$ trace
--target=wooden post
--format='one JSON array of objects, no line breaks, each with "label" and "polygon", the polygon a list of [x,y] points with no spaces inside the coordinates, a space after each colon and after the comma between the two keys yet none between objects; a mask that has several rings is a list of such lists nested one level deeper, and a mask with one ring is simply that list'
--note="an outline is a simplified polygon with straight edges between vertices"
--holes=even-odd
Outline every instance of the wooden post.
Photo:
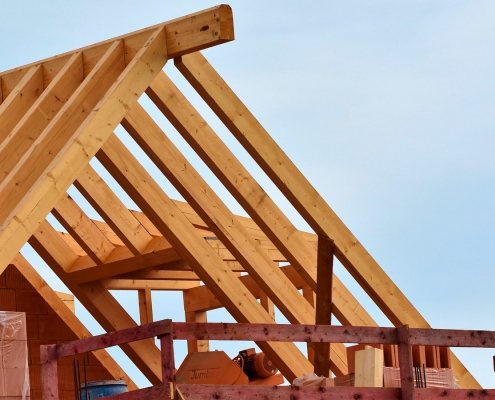
[{"label": "wooden post", "polygon": [[401,382],[402,400],[414,400],[415,398],[414,383],[412,350],[410,340],[409,325],[404,325],[397,328],[398,347],[399,363]]},{"label": "wooden post", "polygon": [[170,398],[175,400],[176,396],[176,382],[174,357],[173,342],[173,338],[170,332],[159,337],[161,346],[162,368],[162,382],[164,386],[170,387]]},{"label": "wooden post", "polygon": [[[315,307],[315,300],[316,296],[314,291],[313,291],[309,285],[306,285],[302,287],[302,289],[303,297],[309,302],[311,306]],[[307,349],[308,359],[313,365],[315,364],[314,359],[314,347],[313,343],[308,342],[307,345]]]},{"label": "wooden post", "polygon": [[42,400],[59,400],[58,389],[57,357],[56,352],[57,345],[40,345],[41,368],[42,390]]},{"label": "wooden post", "polygon": [[[334,241],[323,235],[318,235],[317,270],[316,314],[315,320],[317,325],[331,325],[332,294],[333,261],[334,247]],[[329,377],[330,367],[330,343],[314,343],[314,372],[319,376]]]},{"label": "wooden post", "polygon": [[[188,349],[188,353],[197,352],[206,352],[210,351],[209,340],[188,340],[187,343]],[[186,322],[207,323],[207,311],[191,311],[191,312],[185,312]]]}]

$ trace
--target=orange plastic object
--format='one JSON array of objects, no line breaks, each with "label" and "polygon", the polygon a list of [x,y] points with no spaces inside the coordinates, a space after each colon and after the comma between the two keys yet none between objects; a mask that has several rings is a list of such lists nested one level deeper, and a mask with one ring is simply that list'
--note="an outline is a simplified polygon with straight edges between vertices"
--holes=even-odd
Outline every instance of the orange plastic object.
[{"label": "orange plastic object", "polygon": [[203,352],[189,353],[184,360],[177,373],[177,383],[182,384],[211,384],[234,385],[249,385],[249,381],[247,377],[236,363],[229,358],[225,352],[221,351],[216,351],[212,352]]}]

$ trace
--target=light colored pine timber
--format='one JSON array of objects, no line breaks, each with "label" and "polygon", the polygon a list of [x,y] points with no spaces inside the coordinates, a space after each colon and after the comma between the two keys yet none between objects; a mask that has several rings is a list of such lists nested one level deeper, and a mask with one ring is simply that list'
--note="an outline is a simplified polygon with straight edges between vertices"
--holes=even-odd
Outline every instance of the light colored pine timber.
[{"label": "light colored pine timber", "polygon": [[[316,233],[325,234],[333,239],[336,245],[336,256],[396,327],[406,323],[413,327],[431,327],[427,322],[350,231],[257,120],[226,83],[201,54],[197,52],[183,57],[180,62],[180,71],[222,121],[304,218]],[[453,369],[461,387],[470,388],[480,388],[481,386],[454,355],[452,361]]]},{"label": "light colored pine timber", "polygon": [[43,243],[43,246],[49,248],[55,248],[58,250],[51,253],[51,256],[54,257],[54,262],[64,271],[68,271],[73,265],[78,258],[78,257],[58,232],[56,232],[50,224],[45,219],[39,226],[37,230],[29,240],[30,245],[35,240],[40,243]]},{"label": "light colored pine timber", "polygon": [[[188,340],[187,343],[188,349],[188,353],[197,352],[206,352],[210,351],[209,340]],[[186,322],[203,323],[207,323],[207,315],[206,311],[200,311],[196,312],[185,312],[185,318]]]},{"label": "light colored pine timber", "polygon": [[150,158],[187,201],[234,256],[281,311],[291,323],[308,324],[314,323],[314,312],[312,308],[292,284],[272,261],[270,256],[247,231],[223,202],[154,121],[138,103],[129,112],[122,123],[124,127]]},{"label": "light colored pine timber", "polygon": [[[55,292],[59,298],[60,298],[73,314],[75,314],[75,305],[74,296],[71,294],[66,293],[57,291],[55,291]],[[14,261],[15,263],[15,258]]]},{"label": "light colored pine timber", "polygon": [[383,350],[366,345],[366,349],[355,352],[355,387],[383,387],[383,369],[384,365]]},{"label": "light colored pine timber", "polygon": [[127,65],[131,62],[153,32],[163,26],[166,34],[166,45],[168,49],[168,58],[171,59],[187,53],[196,51],[234,40],[234,33],[232,9],[227,5],[220,5],[168,21],[92,45],[27,65],[0,73],[5,99],[10,92],[26,72],[27,68],[41,64],[45,72],[44,81],[44,87],[46,87],[70,56],[75,52],[82,52],[84,60],[85,77],[92,70],[100,57],[115,40],[123,40],[126,56],[125,61]]},{"label": "light colored pine timber", "polygon": [[134,255],[140,255],[151,241],[152,237],[105,182],[89,164],[77,178],[73,185],[79,190],[92,206],[97,211]]},{"label": "light colored pine timber", "polygon": [[[125,147],[116,136],[112,135],[102,147],[101,151],[97,155],[98,159],[151,221],[170,242],[182,258],[186,261],[222,302],[236,320],[246,322],[256,322],[273,323],[268,314],[242,284],[230,269],[226,269],[223,261],[204,240],[172,201]],[[290,343],[266,343],[257,343],[272,361],[276,364],[286,377],[291,380],[311,369],[310,364],[295,345]]]},{"label": "light colored pine timber", "polygon": [[[76,316],[73,309],[71,309],[58,292],[54,292],[38,273],[20,253],[13,259],[13,264],[23,275],[28,281],[55,312],[79,339],[91,337],[93,336]],[[125,380],[129,390],[136,390],[137,386],[108,353],[105,349],[92,352],[94,355],[116,380]]]},{"label": "light colored pine timber", "polygon": [[[81,53],[74,53],[47,88],[43,92],[26,113],[24,114],[19,122],[0,145],[0,182],[3,182],[15,169],[18,164],[27,157],[26,153],[34,151],[33,145],[39,146],[42,143],[38,140],[46,128],[66,103],[70,97],[76,90],[83,80],[83,63]],[[50,147],[50,151],[56,151],[54,147]],[[35,163],[33,167],[39,167]]]},{"label": "light colored pine timber", "polygon": [[[42,67],[38,65],[30,67],[27,72],[14,89],[5,99],[0,106],[0,144],[2,144],[13,129],[38,98],[43,90],[43,76]],[[1,97],[1,83],[0,81],[0,99]]]},{"label": "light colored pine timber", "polygon": [[[116,275],[126,273],[164,264],[181,259],[176,250],[164,238],[156,238],[150,242],[150,245],[141,256],[134,256],[127,247],[117,247],[103,265],[97,265],[88,257],[80,257],[72,266],[68,272],[72,279],[79,283],[89,282],[94,280],[110,278]],[[157,241],[157,246],[150,248]]]},{"label": "light colored pine timber", "polygon": [[[98,282],[93,282],[81,285],[77,285],[56,261],[59,248],[64,247],[62,239],[50,224],[45,223],[43,235],[33,235],[29,242],[34,249],[89,312],[107,332],[137,326],[135,322],[109,292]],[[154,384],[159,384],[161,380],[160,351],[150,339],[121,346],[123,350],[149,380]],[[45,240],[46,237],[53,238],[59,237],[59,242]]]},{"label": "light colored pine timber", "polygon": [[[151,288],[143,288],[138,290],[139,311],[140,315],[140,325],[147,324],[153,322],[152,299],[151,292]],[[110,291],[111,289],[106,288]]]},{"label": "light colored pine timber", "polygon": [[186,280],[185,281],[179,280],[150,280],[114,278],[110,279],[99,280],[105,288],[109,290],[143,290],[147,289],[151,290],[170,291],[183,291],[200,285],[198,281]]},{"label": "light colored pine timber", "polygon": [[[69,100],[65,102],[42,132],[34,138],[19,156],[12,168],[8,169],[0,184],[0,210],[0,223],[5,227],[4,221],[8,222],[16,208],[20,207],[25,197],[37,182],[50,172],[50,167],[56,160],[62,156],[68,145],[75,139],[78,129],[92,110],[124,69],[123,55],[123,47],[121,42],[115,42],[103,57],[92,72],[77,88]],[[16,141],[16,135],[11,140]]]},{"label": "light colored pine timber", "polygon": [[69,195],[65,193],[55,206],[52,213],[55,217],[67,231],[85,251],[92,260],[97,264],[102,265],[108,258],[115,247]]},{"label": "light colored pine timber", "polygon": [[122,119],[126,113],[134,104],[166,62],[167,56],[165,34],[163,29],[157,29],[152,35],[92,111],[88,111],[89,115],[75,133],[73,141],[67,141],[67,146],[55,160],[49,166],[47,174],[43,174],[40,180],[31,188],[29,193],[2,222],[0,230],[0,269],[10,261],[24,244],[60,198],[74,181]]},{"label": "light colored pine timber", "polygon": [[282,253],[285,259],[293,265],[313,289],[316,290],[316,253],[289,220],[230,150],[215,133],[168,77],[165,73],[161,72],[152,83],[147,91],[148,95],[190,145],[208,166],[255,222]]},{"label": "light colored pine timber", "polygon": [[157,281],[163,282],[168,281],[174,281],[178,280],[183,281],[200,281],[200,279],[194,271],[190,270],[187,271],[183,270],[174,271],[172,270],[162,270],[159,266],[145,269],[125,274],[115,276],[115,279],[128,280]]},{"label": "light colored pine timber", "polygon": [[274,321],[275,321],[275,314],[274,303],[265,293],[261,291],[260,294],[260,303]]}]

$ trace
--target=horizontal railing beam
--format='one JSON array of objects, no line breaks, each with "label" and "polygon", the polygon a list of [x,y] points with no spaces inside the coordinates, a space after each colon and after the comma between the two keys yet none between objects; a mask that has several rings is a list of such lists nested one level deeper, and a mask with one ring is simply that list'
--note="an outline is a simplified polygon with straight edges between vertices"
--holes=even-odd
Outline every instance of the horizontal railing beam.
[{"label": "horizontal railing beam", "polygon": [[152,323],[108,333],[59,345],[57,345],[56,357],[60,358],[82,353],[124,344],[127,343],[142,340],[159,336],[166,334],[171,333],[171,320],[167,319]]},{"label": "horizontal railing beam", "polygon": [[[375,344],[398,344],[396,328],[384,327],[365,327],[317,325],[232,323],[199,323],[171,322],[171,320],[163,320],[157,322],[76,341],[57,346],[57,358],[64,357],[84,352],[91,351],[171,333],[175,340],[225,340],[250,341],[312,342],[356,343]],[[409,328],[411,345],[450,347],[464,347],[495,348],[495,332],[490,331]]]}]

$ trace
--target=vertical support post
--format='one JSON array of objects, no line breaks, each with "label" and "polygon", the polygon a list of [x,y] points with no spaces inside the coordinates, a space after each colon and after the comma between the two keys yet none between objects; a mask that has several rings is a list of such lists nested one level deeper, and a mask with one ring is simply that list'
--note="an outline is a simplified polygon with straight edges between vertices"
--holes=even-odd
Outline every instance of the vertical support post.
[{"label": "vertical support post", "polygon": [[398,349],[399,363],[401,382],[402,400],[414,400],[415,398],[413,368],[412,348],[410,342],[409,325],[404,325],[400,327],[397,327]]},{"label": "vertical support post", "polygon": [[[302,289],[303,297],[308,301],[311,306],[315,307],[316,297],[314,292],[309,285],[306,285],[302,287]],[[307,349],[308,359],[313,365],[315,364],[314,343],[309,343],[308,341],[307,345]]]},{"label": "vertical support post", "polygon": [[169,333],[159,336],[161,348],[162,374],[162,383],[170,388],[170,399],[177,399],[176,381],[175,370],[174,354],[171,321],[169,321],[170,326]]},{"label": "vertical support post", "polygon": [[[326,236],[322,235],[318,235],[317,268],[317,282],[315,320],[316,324],[331,325],[332,293],[333,263],[334,247],[334,241]],[[329,377],[330,367],[330,343],[314,343],[314,372],[319,376]]]},{"label": "vertical support post", "polygon": [[[197,352],[206,352],[210,351],[209,340],[187,340],[188,353]],[[186,322],[199,323],[207,323],[207,311],[191,311],[189,312],[185,312],[185,316]]]},{"label": "vertical support post", "polygon": [[56,352],[57,345],[40,345],[41,370],[42,390],[42,400],[59,400],[58,389],[57,353]]},{"label": "vertical support post", "polygon": [[139,289],[138,292],[139,307],[140,315],[140,324],[142,325],[153,322],[152,303],[151,290],[148,288],[144,289]]}]

